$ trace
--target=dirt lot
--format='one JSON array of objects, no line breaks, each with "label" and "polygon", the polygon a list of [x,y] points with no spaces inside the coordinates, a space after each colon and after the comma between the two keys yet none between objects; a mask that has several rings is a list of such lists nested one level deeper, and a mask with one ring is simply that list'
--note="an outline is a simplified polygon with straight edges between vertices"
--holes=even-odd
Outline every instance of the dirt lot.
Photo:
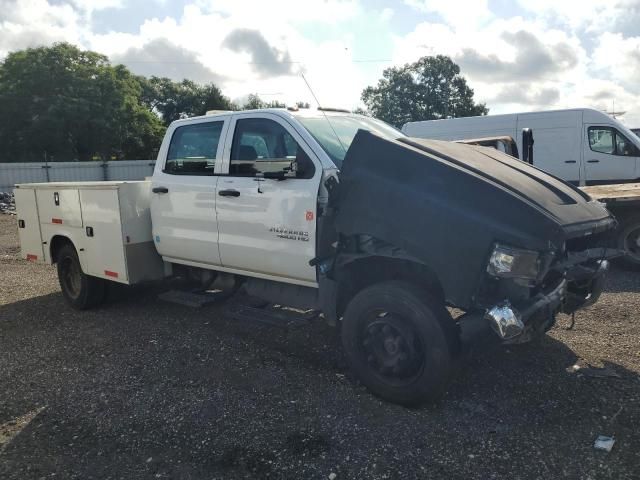
[{"label": "dirt lot", "polygon": [[[441,403],[411,410],[380,401],[352,382],[347,373],[335,332],[318,320],[303,328],[284,329],[253,322],[238,322],[225,315],[226,304],[193,309],[157,301],[164,284],[116,291],[108,305],[83,314],[70,310],[61,299],[54,268],[19,261],[14,217],[2,216],[0,225],[0,479],[63,478],[175,478],[179,479],[240,478],[352,478],[535,479],[540,478],[619,479],[640,477],[640,327],[635,317],[640,307],[640,274],[613,271],[601,301],[578,316],[575,330],[563,330],[570,320],[563,316],[549,336],[538,343],[485,352],[467,361]],[[609,366],[620,378],[595,378],[566,371],[577,362]],[[617,441],[611,453],[593,450],[597,435],[614,435]]]}]

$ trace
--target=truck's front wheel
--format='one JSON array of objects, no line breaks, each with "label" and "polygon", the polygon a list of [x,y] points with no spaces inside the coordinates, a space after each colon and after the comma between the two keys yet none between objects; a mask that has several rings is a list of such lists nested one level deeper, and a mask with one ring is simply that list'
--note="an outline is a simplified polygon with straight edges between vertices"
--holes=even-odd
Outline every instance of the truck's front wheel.
[{"label": "truck's front wheel", "polygon": [[449,379],[452,368],[452,345],[458,340],[447,337],[453,334],[445,322],[453,322],[444,307],[414,286],[403,282],[391,281],[370,286],[357,294],[348,305],[343,319],[342,332],[342,341],[346,356],[355,375],[375,394],[387,400],[404,405],[413,405],[436,399],[443,393]]},{"label": "truck's front wheel", "polygon": [[82,270],[76,250],[70,243],[62,247],[57,255],[57,269],[59,281],[63,295],[69,304],[75,309],[82,310],[90,308],[99,304],[104,300],[105,292],[105,280],[87,275]]}]

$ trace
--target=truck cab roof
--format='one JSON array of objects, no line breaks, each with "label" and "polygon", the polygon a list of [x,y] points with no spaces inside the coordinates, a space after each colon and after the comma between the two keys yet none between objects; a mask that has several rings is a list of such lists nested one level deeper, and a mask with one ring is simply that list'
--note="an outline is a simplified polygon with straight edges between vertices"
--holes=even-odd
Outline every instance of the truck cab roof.
[{"label": "truck cab roof", "polygon": [[210,110],[205,115],[190,117],[176,120],[171,124],[176,124],[189,123],[195,120],[223,117],[240,114],[259,114],[270,113],[285,118],[292,118],[303,117],[308,118],[317,117],[321,118],[328,117],[349,117],[369,119],[372,118],[363,115],[350,112],[345,110],[333,109],[314,109],[306,108],[294,110],[286,108],[266,108],[262,109],[240,110],[237,111],[227,110]]},{"label": "truck cab roof", "polygon": [[177,120],[172,123],[168,130],[168,135],[181,125],[210,121],[217,119],[222,120],[237,118],[263,117],[276,116],[288,123],[311,145],[316,144],[318,148],[312,147],[314,151],[319,152],[324,168],[341,168],[343,160],[358,130],[366,130],[388,139],[394,140],[405,136],[401,131],[379,120],[366,116],[345,111],[305,109],[291,110],[284,108],[261,109],[223,112]]}]

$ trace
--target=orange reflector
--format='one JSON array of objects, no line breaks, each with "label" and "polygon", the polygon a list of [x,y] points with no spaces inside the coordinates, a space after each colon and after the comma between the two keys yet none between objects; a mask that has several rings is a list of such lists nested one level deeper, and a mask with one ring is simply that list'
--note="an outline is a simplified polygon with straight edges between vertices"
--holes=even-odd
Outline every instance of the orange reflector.
[{"label": "orange reflector", "polygon": [[63,223],[62,219],[56,218],[52,218],[52,223],[55,224],[61,224]]},{"label": "orange reflector", "polygon": [[106,276],[115,277],[113,278],[118,278],[118,273],[116,272],[105,270],[104,273]]},{"label": "orange reflector", "polygon": [[30,261],[37,261],[38,257],[37,255],[31,254],[27,254],[26,257],[27,260]]}]

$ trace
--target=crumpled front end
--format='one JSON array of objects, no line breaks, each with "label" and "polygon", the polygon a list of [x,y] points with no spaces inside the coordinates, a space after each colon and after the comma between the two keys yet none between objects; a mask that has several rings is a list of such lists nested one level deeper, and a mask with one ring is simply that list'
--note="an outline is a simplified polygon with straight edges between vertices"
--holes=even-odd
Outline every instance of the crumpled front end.
[{"label": "crumpled front end", "polygon": [[335,197],[335,229],[344,253],[363,254],[357,247],[359,238],[371,238],[421,265],[437,283],[446,304],[467,313],[458,319],[463,336],[486,330],[495,338],[509,342],[525,341],[535,334],[549,329],[559,311],[571,313],[595,300],[600,293],[608,259],[613,255],[602,240],[617,224],[606,208],[578,189],[540,170],[502,153],[484,148],[439,141],[405,138],[392,141],[361,130],[357,134],[345,156]]},{"label": "crumpled front end", "polygon": [[519,278],[498,278],[494,269],[488,265],[488,278],[484,286],[484,292],[478,299],[480,305],[458,319],[463,335],[463,340],[470,342],[487,336],[489,329],[495,334],[494,338],[505,344],[525,343],[549,330],[555,323],[556,314],[561,313],[571,314],[596,302],[602,293],[609,265],[609,260],[621,253],[606,247],[604,233],[591,238],[586,237],[567,241],[562,250],[552,257],[540,275],[540,279],[530,280]]}]

